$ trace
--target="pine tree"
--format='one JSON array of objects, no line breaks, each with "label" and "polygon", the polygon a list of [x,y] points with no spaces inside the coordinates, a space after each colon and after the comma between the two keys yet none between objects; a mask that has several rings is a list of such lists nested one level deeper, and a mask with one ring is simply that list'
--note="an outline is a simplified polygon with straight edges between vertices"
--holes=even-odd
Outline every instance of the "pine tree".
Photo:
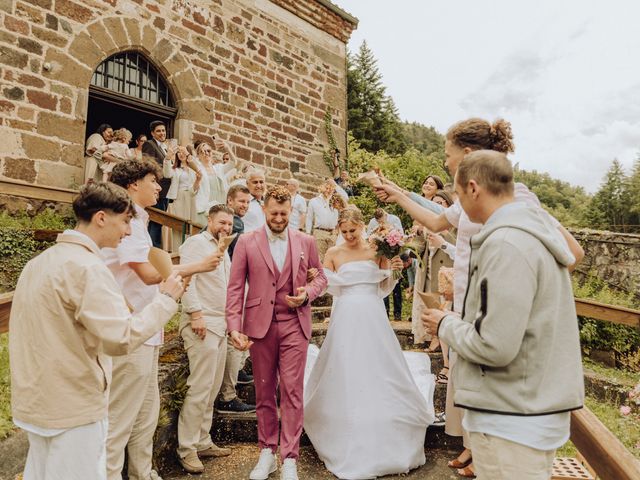
[{"label": "pine tree", "polygon": [[599,190],[594,196],[590,204],[586,215],[590,225],[592,228],[626,232],[627,231],[631,213],[630,208],[629,181],[620,162],[615,158],[605,176],[603,182]]},{"label": "pine tree", "polygon": [[348,119],[349,129],[362,148],[372,152],[383,150],[390,154],[402,153],[406,148],[406,143],[396,107],[392,99],[386,95],[386,88],[382,82],[382,77],[377,65],[377,61],[364,40],[357,53],[348,55],[348,70],[347,74],[348,88],[347,98],[348,102]]}]

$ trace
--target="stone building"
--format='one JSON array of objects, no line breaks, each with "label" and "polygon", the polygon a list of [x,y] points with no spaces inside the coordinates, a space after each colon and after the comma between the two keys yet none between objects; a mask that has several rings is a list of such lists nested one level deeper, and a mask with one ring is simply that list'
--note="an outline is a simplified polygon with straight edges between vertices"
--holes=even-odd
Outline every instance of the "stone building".
[{"label": "stone building", "polygon": [[346,43],[358,20],[326,0],[0,0],[0,177],[41,185],[73,188],[82,182],[84,170],[84,140],[103,122],[130,129],[134,135],[148,132],[148,121],[160,118],[168,122],[170,136],[189,142],[214,136],[227,141],[237,157],[265,167],[271,180],[295,176],[308,188],[330,172],[321,157],[327,146],[324,112],[331,112],[334,136],[344,152],[346,137]]}]

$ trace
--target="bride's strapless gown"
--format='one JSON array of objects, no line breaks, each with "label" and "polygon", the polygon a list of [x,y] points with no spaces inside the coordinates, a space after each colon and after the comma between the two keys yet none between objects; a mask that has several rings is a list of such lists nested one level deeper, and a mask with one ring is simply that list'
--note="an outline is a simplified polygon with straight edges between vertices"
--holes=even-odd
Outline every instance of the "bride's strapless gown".
[{"label": "bride's strapless gown", "polygon": [[319,456],[329,470],[340,479],[370,479],[389,474],[404,473],[425,464],[424,442],[427,426],[434,421],[432,397],[435,385],[427,354],[417,352],[403,353],[386,314],[382,298],[388,293],[382,290],[381,283],[391,272],[379,269],[376,263],[371,261],[355,261],[344,264],[335,273],[325,269],[329,282],[329,291],[334,297],[334,306],[328,333],[320,351],[312,345],[308,357],[304,395],[304,428]]}]

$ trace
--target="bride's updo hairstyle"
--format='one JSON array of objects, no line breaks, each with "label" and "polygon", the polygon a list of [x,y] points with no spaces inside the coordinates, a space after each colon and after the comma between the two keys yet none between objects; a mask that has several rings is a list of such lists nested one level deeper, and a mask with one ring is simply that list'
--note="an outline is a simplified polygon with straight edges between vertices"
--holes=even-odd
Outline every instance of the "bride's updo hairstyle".
[{"label": "bride's updo hairstyle", "polygon": [[446,139],[461,148],[467,147],[473,150],[492,150],[504,153],[514,152],[515,148],[513,141],[513,135],[510,123],[503,119],[498,119],[492,124],[483,119],[477,118],[471,118],[454,124],[449,130],[446,135]]},{"label": "bride's updo hairstyle", "polygon": [[357,224],[364,225],[364,218],[361,211],[356,205],[350,205],[340,211],[338,218],[338,226],[345,222],[351,222]]}]

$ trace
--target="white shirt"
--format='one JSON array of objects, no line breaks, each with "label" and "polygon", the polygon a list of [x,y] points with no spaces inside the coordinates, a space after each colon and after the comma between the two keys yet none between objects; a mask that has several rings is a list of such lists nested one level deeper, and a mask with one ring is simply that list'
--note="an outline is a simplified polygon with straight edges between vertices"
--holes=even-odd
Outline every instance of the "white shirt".
[{"label": "white shirt", "polygon": [[[389,225],[394,229],[404,232],[402,224],[399,218],[392,214],[387,214],[387,218],[386,220]],[[378,228],[379,223],[375,217],[370,220],[366,230],[367,235],[371,235],[374,230]]]},{"label": "white shirt", "polygon": [[289,227],[298,230],[301,226],[300,222],[302,215],[306,214],[307,210],[306,200],[300,194],[296,194],[292,201],[292,209],[291,214],[289,220]]},{"label": "white shirt", "polygon": [[313,228],[318,228],[332,230],[337,226],[338,216],[338,211],[330,206],[329,201],[322,195],[318,195],[309,201],[305,229],[307,233],[311,233]]},{"label": "white shirt", "polygon": [[265,224],[265,219],[264,212],[262,208],[262,201],[259,201],[254,197],[252,195],[247,212],[242,219],[244,223],[244,232],[247,233],[256,230],[261,227]]},{"label": "white shirt", "polygon": [[[454,271],[454,311],[461,314],[468,280],[468,271],[471,252],[470,241],[471,237],[480,231],[483,225],[471,222],[457,200],[453,205],[444,211],[445,216],[450,224],[458,229],[455,252]],[[555,228],[560,226],[559,222],[542,208],[538,199],[526,186],[520,183],[515,183],[514,194],[515,201],[523,202],[531,206],[539,208]]]},{"label": "white shirt", "polygon": [[[188,313],[201,311],[208,330],[222,337],[226,334],[225,308],[226,302],[226,293],[229,279],[231,262],[228,253],[225,253],[222,263],[213,271],[200,273],[193,276],[189,285],[182,298],[183,312]],[[200,260],[218,251],[218,244],[209,231],[205,229],[202,233],[187,238],[179,248],[181,264],[186,264]],[[189,319],[184,314],[180,326],[181,331],[187,324]]]},{"label": "white shirt", "polygon": [[274,262],[280,272],[283,270],[286,259],[288,243],[288,230],[286,230],[280,234],[276,234],[271,231],[269,227],[265,225],[270,251]]},{"label": "white shirt", "polygon": [[546,451],[558,448],[566,443],[570,435],[570,412],[564,412],[556,414],[533,416],[521,416],[492,414],[470,410],[465,410],[462,424],[465,431],[482,433],[505,439],[534,449]]},{"label": "white shirt", "polygon": [[[138,263],[144,263],[148,262],[149,251],[153,245],[147,229],[149,218],[148,214],[143,208],[134,204],[137,216],[131,220],[131,235],[124,238],[116,249],[110,248],[103,248],[102,253],[106,264],[113,274],[128,303],[133,309],[133,313],[137,313],[149,305],[158,292],[158,285],[147,285],[127,263],[133,262]],[[163,344],[163,329],[148,340],[144,345],[158,346]]]}]

